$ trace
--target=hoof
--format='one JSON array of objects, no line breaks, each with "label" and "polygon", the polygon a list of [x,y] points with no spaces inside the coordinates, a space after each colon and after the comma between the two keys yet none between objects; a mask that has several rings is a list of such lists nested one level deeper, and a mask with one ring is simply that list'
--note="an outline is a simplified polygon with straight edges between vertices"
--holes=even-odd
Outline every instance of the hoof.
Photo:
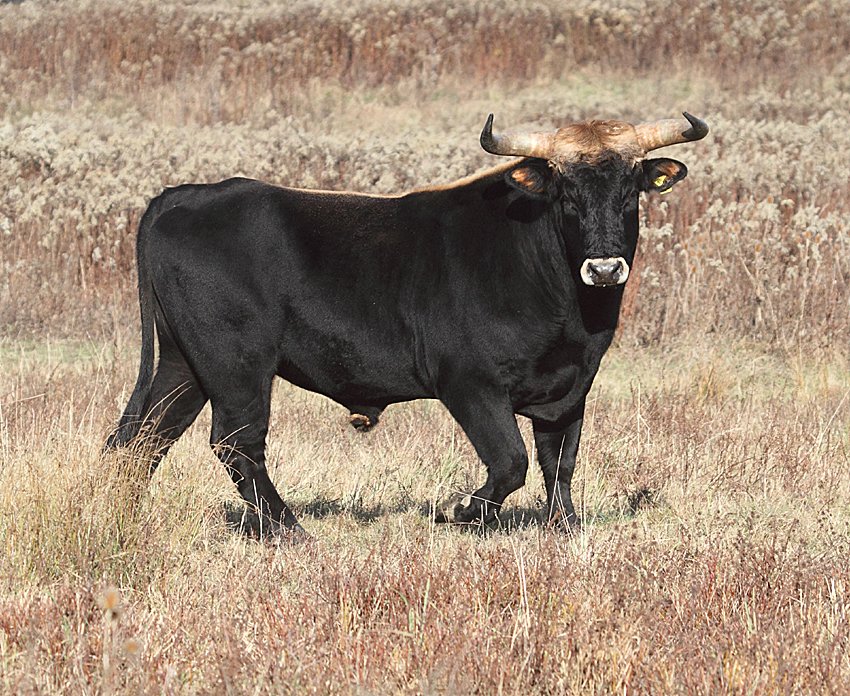
[{"label": "hoof", "polygon": [[451,496],[434,508],[434,519],[435,523],[461,525],[468,527],[480,528],[500,524],[495,510],[491,508],[489,512],[482,515],[483,506],[469,494],[458,493]]},{"label": "hoof", "polygon": [[581,531],[581,522],[575,512],[567,513],[562,509],[557,509],[552,512],[546,524],[547,529],[570,534],[573,534]]},{"label": "hoof", "polygon": [[309,542],[312,538],[297,521],[290,527],[283,526],[278,522],[267,517],[258,515],[256,509],[251,506],[226,503],[224,507],[225,524],[230,531],[255,540],[273,543],[294,545]]},{"label": "hoof", "polygon": [[293,527],[287,528],[283,528],[279,527],[275,532],[266,536],[265,541],[279,545],[297,546],[311,543],[315,541],[314,537],[307,533],[300,524],[296,523]]},{"label": "hoof", "polygon": [[443,524],[461,524],[462,522],[455,517],[456,512],[465,508],[468,501],[469,496],[461,493],[456,493],[441,502],[433,507],[433,518],[436,523]]}]

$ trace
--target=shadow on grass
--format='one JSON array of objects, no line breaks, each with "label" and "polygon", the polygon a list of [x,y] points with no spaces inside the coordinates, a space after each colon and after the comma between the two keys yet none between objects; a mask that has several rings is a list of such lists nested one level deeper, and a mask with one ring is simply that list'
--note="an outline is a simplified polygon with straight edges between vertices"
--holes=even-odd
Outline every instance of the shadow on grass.
[{"label": "shadow on grass", "polygon": [[580,525],[566,528],[558,525],[549,525],[545,502],[541,501],[535,506],[526,506],[507,508],[501,511],[497,522],[488,526],[491,530],[508,532],[535,527],[540,527],[567,533],[575,532],[581,527],[602,527],[631,521],[646,511],[662,509],[666,507],[662,497],[655,491],[645,487],[627,491],[616,498],[612,506],[580,512]]},{"label": "shadow on grass", "polygon": [[[389,506],[381,504],[369,506],[357,502],[351,503],[339,499],[319,498],[298,506],[293,506],[293,510],[300,521],[305,518],[317,520],[335,517],[347,517],[362,525],[371,525],[389,515],[406,513],[412,511],[422,511],[423,506],[411,500],[405,500]],[[260,519],[254,507],[237,501],[228,501],[223,506],[223,514],[227,528],[232,532],[254,538],[260,538]]]},{"label": "shadow on grass", "polygon": [[[296,511],[297,517],[318,520],[337,517],[346,517],[364,526],[373,524],[389,515],[417,512],[423,517],[432,518],[439,507],[433,500],[417,501],[407,498],[390,505],[379,504],[365,505],[358,501],[352,502],[336,499],[321,497],[299,506]],[[466,524],[449,523],[442,525],[468,534],[485,535],[492,533],[508,533],[531,528],[543,528],[568,534],[580,528],[548,525],[545,504],[541,502],[536,505],[504,508],[495,521],[486,525],[478,523]],[[581,526],[604,526],[626,522],[635,518],[643,511],[664,506],[656,492],[646,489],[628,492],[610,508],[586,512],[582,517]],[[260,521],[256,511],[249,506],[235,502],[229,502],[224,505],[224,513],[226,524],[231,531],[255,538],[260,537]]]},{"label": "shadow on grass", "polygon": [[391,505],[378,504],[374,505],[364,505],[361,501],[349,502],[339,499],[319,498],[300,506],[300,515],[319,519],[346,516],[362,524],[370,524],[390,514],[401,514],[422,509],[422,505],[408,498]]}]

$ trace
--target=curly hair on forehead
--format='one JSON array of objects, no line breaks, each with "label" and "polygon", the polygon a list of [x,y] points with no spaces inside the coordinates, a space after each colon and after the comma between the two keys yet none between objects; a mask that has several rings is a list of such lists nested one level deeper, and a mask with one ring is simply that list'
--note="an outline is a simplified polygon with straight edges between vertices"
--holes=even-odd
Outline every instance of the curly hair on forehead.
[{"label": "curly hair on forehead", "polygon": [[565,164],[577,161],[592,163],[618,155],[625,160],[633,161],[641,157],[644,153],[637,139],[634,126],[625,122],[613,120],[592,120],[570,124],[557,130],[554,140],[556,155],[554,159]]}]

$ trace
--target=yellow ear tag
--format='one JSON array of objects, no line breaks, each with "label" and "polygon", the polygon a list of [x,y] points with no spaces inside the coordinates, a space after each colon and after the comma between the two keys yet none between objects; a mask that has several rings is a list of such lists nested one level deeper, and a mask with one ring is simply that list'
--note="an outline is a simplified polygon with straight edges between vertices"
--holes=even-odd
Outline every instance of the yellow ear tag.
[{"label": "yellow ear tag", "polygon": [[[653,183],[656,187],[661,188],[667,181],[669,177],[666,175],[661,175],[655,179]],[[658,192],[662,195],[669,193],[672,189],[672,187],[664,191]]]}]

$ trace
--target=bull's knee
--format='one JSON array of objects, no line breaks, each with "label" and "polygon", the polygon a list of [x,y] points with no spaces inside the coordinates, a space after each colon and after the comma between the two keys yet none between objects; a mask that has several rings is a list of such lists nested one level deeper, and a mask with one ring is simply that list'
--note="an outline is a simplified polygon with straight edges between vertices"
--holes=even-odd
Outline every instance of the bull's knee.
[{"label": "bull's knee", "polygon": [[528,459],[526,453],[517,451],[507,458],[498,466],[491,466],[489,470],[488,484],[492,485],[493,497],[500,505],[507,496],[524,486],[528,469]]},{"label": "bull's knee", "polygon": [[528,459],[524,452],[513,457],[509,469],[505,472],[503,485],[507,495],[519,489],[525,485],[528,468]]}]

